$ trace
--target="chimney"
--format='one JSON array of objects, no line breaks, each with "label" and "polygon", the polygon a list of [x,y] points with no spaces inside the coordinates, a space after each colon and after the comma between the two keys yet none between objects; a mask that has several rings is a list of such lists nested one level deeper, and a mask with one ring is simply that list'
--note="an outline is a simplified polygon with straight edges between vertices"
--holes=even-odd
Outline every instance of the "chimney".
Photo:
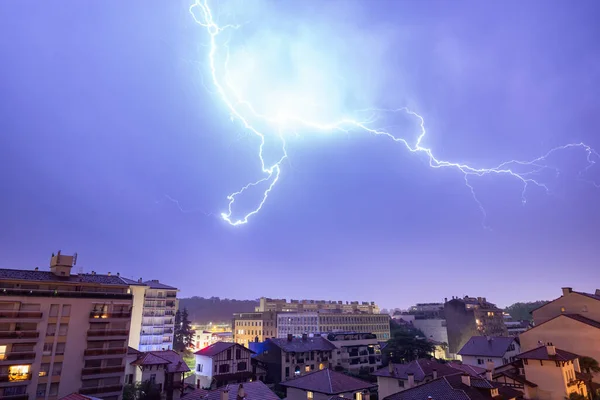
[{"label": "chimney", "polygon": [[240,383],[239,388],[238,386],[237,396],[237,400],[244,400],[246,395],[245,392],[244,387],[243,389],[243,384]]},{"label": "chimney", "polygon": [[36,266],[34,270],[37,271],[40,269],[37,267]]},{"label": "chimney", "polygon": [[107,274],[107,276],[111,276],[111,272],[109,271]]},{"label": "chimney", "polygon": [[550,356],[555,356],[556,354],[556,350],[555,346],[551,343],[550,342],[546,344],[546,349],[549,357]]},{"label": "chimney", "polygon": [[370,400],[370,394],[369,390],[365,389],[362,394],[363,395],[362,398],[364,400]]},{"label": "chimney", "polygon": [[438,375],[437,377],[437,369],[433,369],[432,376],[433,374],[433,378],[434,380],[437,379]]},{"label": "chimney", "polygon": [[142,283],[142,279],[141,277],[138,279],[138,283]]},{"label": "chimney", "polygon": [[388,366],[388,370],[390,375],[393,375],[394,373],[394,369],[392,361],[389,361]]},{"label": "chimney", "polygon": [[486,378],[488,381],[492,381],[493,379],[494,363],[492,362],[487,362],[486,369]]},{"label": "chimney", "polygon": [[574,361],[574,368],[575,372],[581,373],[582,372],[581,370],[580,363],[578,358],[577,357]]},{"label": "chimney", "polygon": [[446,298],[448,297],[444,298],[444,302],[447,303],[448,302],[448,298]]},{"label": "chimney", "polygon": [[118,276],[116,277],[120,277],[120,273],[118,271],[116,275]]},{"label": "chimney", "polygon": [[229,390],[226,386],[221,392],[221,395],[220,400],[229,400]]},{"label": "chimney", "polygon": [[302,336],[302,341],[307,341],[308,337],[309,336],[305,333],[303,333]]},{"label": "chimney", "polygon": [[292,341],[293,337],[293,335],[292,334],[288,334],[287,337],[287,341],[290,342]]},{"label": "chimney", "polygon": [[595,291],[595,295],[598,296],[600,296],[600,289],[596,289]]},{"label": "chimney", "polygon": [[409,373],[407,374],[408,378],[408,388],[411,388],[415,386],[414,383],[414,373]]},{"label": "chimney", "polygon": [[562,290],[563,296],[565,296],[571,293],[572,292],[572,288],[568,287],[563,287]]},{"label": "chimney", "polygon": [[470,375],[466,374],[462,374],[461,379],[462,383],[465,385],[470,387],[471,386]]}]

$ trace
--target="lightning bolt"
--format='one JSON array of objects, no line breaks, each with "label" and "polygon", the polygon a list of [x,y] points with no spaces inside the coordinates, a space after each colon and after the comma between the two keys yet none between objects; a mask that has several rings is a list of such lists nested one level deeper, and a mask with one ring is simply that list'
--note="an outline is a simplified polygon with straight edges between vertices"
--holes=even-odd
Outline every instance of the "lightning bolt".
[{"label": "lightning bolt", "polygon": [[[559,169],[546,164],[547,158],[554,153],[571,148],[582,149],[586,155],[587,166],[579,175],[583,180],[583,174],[589,170],[600,156],[594,149],[584,143],[572,143],[553,148],[542,156],[529,161],[511,160],[490,168],[480,168],[461,163],[442,160],[435,157],[431,149],[423,146],[422,142],[426,135],[425,122],[422,116],[405,107],[397,109],[383,109],[373,108],[355,111],[355,113],[368,112],[372,115],[363,120],[348,117],[324,123],[299,117],[293,114],[278,115],[268,115],[257,111],[252,104],[240,95],[228,73],[229,51],[227,38],[219,42],[220,35],[227,30],[238,29],[239,25],[219,25],[215,20],[207,0],[196,0],[189,10],[196,23],[205,28],[209,38],[208,58],[212,83],[219,97],[230,113],[231,119],[239,121],[243,127],[258,137],[260,141],[258,152],[263,178],[247,185],[227,196],[228,202],[227,212],[221,213],[221,218],[233,226],[246,224],[250,218],[261,210],[280,177],[282,164],[288,157],[282,126],[293,132],[302,129],[326,133],[363,133],[383,137],[401,145],[411,153],[419,153],[426,157],[429,167],[436,169],[445,168],[454,169],[463,175],[465,184],[482,213],[485,222],[486,212],[469,180],[470,178],[491,175],[502,175],[510,177],[522,184],[521,203],[526,204],[526,192],[530,185],[551,192],[545,184],[534,177],[543,171],[552,171],[559,175]],[[406,139],[396,136],[385,129],[370,127],[383,113],[406,113],[418,122],[420,129],[419,135],[412,144]],[[278,128],[278,136],[281,142],[281,156],[275,162],[267,163],[264,156],[265,136],[264,130],[255,126],[246,115],[247,113],[255,121]],[[234,204],[237,198],[248,190],[265,183],[267,187],[262,193],[261,199],[256,207],[239,219],[232,218]],[[217,66],[216,58],[218,53],[222,51],[225,60],[221,69]],[[590,182],[597,187],[600,185]]]}]

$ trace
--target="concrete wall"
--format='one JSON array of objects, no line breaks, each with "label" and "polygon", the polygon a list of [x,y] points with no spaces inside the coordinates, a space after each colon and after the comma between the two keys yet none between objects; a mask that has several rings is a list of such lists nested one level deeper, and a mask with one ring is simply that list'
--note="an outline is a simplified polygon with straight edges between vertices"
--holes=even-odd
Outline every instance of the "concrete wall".
[{"label": "concrete wall", "polygon": [[398,380],[390,378],[383,377],[377,376],[378,393],[379,399],[383,399],[388,396],[405,390],[405,388],[400,386]]},{"label": "concrete wall", "polygon": [[528,360],[527,365],[524,364],[526,379],[537,384],[537,394],[539,400],[563,400],[568,397],[570,393],[577,392],[581,389],[576,386],[567,386],[567,382],[565,378],[568,370],[574,376],[573,362],[571,362],[564,367],[556,367],[555,361],[543,361],[541,364],[539,360]]},{"label": "concrete wall", "polygon": [[422,331],[428,339],[436,340],[437,342],[448,343],[448,333],[445,319],[416,319],[413,323],[414,327]]},{"label": "concrete wall", "polygon": [[571,314],[579,314],[587,318],[600,322],[600,301],[591,298],[580,294],[571,292],[532,312],[535,325],[539,325],[548,320],[564,313]]},{"label": "concrete wall", "polygon": [[[205,356],[199,355],[195,355],[195,365],[194,372],[196,376],[196,382],[200,381],[200,388],[208,388],[211,386],[214,368],[212,358]],[[202,372],[197,371],[200,364],[202,367]]]},{"label": "concrete wall", "polygon": [[141,328],[142,326],[142,318],[144,303],[144,296],[147,286],[133,285],[129,287],[133,296],[133,302],[131,322],[130,332],[129,339],[129,346],[135,349],[139,350]]},{"label": "concrete wall", "polygon": [[479,334],[475,321],[474,310],[465,310],[465,303],[461,300],[451,300],[445,303],[444,311],[447,323],[447,333],[448,337],[449,353],[456,354],[472,336],[478,336]]}]

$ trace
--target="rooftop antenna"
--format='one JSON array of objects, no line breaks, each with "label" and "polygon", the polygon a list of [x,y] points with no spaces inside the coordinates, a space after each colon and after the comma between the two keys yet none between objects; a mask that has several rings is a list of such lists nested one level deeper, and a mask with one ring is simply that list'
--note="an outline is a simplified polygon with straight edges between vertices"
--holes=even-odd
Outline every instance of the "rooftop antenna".
[{"label": "rooftop antenna", "polygon": [[77,254],[75,251],[73,258],[73,265],[76,265],[77,259]]}]

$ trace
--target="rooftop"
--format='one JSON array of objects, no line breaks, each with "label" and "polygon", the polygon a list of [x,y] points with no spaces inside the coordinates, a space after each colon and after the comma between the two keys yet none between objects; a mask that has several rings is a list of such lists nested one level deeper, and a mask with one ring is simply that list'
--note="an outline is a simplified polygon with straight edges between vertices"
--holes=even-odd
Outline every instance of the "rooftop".
[{"label": "rooftop", "polygon": [[[573,360],[580,357],[577,355],[564,350],[558,349],[553,346],[541,346],[535,349],[516,355],[520,359],[546,360],[559,361],[568,361]],[[557,354],[548,354],[553,352]]]},{"label": "rooftop", "polygon": [[[162,351],[139,352],[138,358],[130,364],[135,365],[148,366],[157,365],[166,365],[168,374],[169,373],[188,372],[190,369],[179,354],[172,350],[166,350]],[[136,354],[134,353],[128,353],[131,354]]]},{"label": "rooftop", "polygon": [[221,392],[228,389],[228,400],[238,400],[238,392],[242,387],[244,394],[243,400],[280,400],[278,396],[273,393],[262,381],[254,381],[241,384],[230,384],[216,390],[208,391],[203,389],[199,389],[183,396],[181,400],[221,400]]},{"label": "rooftop", "polygon": [[374,376],[386,377],[398,379],[408,380],[408,374],[413,374],[415,382],[421,382],[427,377],[432,377],[434,369],[437,373],[438,377],[460,373],[461,371],[452,367],[447,364],[442,364],[434,360],[420,359],[406,364],[392,364],[392,371],[390,371],[390,367],[389,365],[378,370],[371,374]]},{"label": "rooftop", "polygon": [[234,347],[238,347],[242,348],[246,351],[253,353],[255,352],[244,347],[238,344],[229,342],[224,342],[220,341],[213,344],[195,352],[194,354],[203,356],[212,357],[216,355],[221,353],[226,350]]},{"label": "rooftop", "polygon": [[375,387],[375,385],[333,370],[327,368],[322,370],[313,372],[288,381],[281,382],[280,385],[288,387],[330,395],[342,394],[343,393],[359,391]]},{"label": "rooftop", "polygon": [[17,280],[30,281],[63,283],[74,283],[72,284],[83,283],[126,286],[127,285],[121,277],[116,275],[88,274],[72,274],[68,276],[60,276],[55,274],[50,271],[11,269],[0,269],[0,280]]},{"label": "rooftop", "polygon": [[337,349],[335,345],[334,345],[323,337],[307,337],[306,339],[300,338],[293,338],[290,340],[286,338],[274,338],[266,339],[277,346],[283,351],[288,353],[293,352],[322,351],[332,351]]},{"label": "rooftop", "polygon": [[462,356],[474,356],[497,357],[503,357],[508,350],[510,345],[516,341],[516,337],[496,337],[472,336],[459,351],[458,354]]},{"label": "rooftop", "polygon": [[142,283],[145,283],[143,284],[148,286],[152,289],[157,289],[174,290],[178,290],[177,288],[170,286],[167,285],[159,282],[159,280],[149,280]]}]

